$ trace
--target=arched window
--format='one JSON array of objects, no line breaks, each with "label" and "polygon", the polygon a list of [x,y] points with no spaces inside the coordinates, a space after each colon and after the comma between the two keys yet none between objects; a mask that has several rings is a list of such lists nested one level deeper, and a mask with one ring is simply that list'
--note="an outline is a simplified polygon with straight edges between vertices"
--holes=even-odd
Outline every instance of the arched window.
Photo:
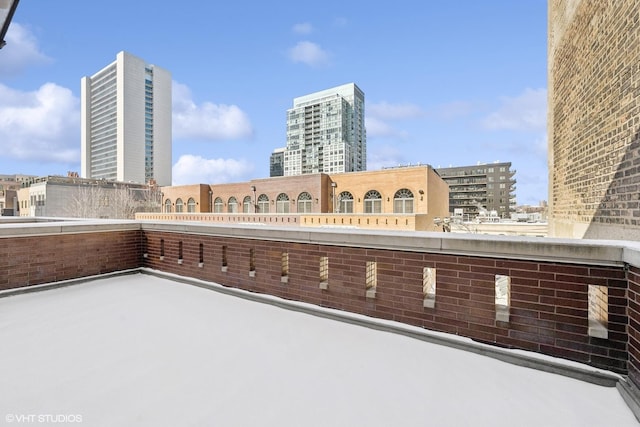
[{"label": "arched window", "polygon": [[214,203],[214,212],[217,213],[222,213],[223,211],[223,201],[220,197],[216,197]]},{"label": "arched window", "polygon": [[353,196],[349,191],[344,191],[339,194],[338,199],[338,206],[337,208],[339,213],[353,213]]},{"label": "arched window", "polygon": [[172,203],[170,199],[166,199],[164,203],[165,205],[165,213],[171,213],[172,209]]},{"label": "arched window", "polygon": [[251,198],[250,196],[246,196],[243,200],[243,213],[250,213],[251,211]]},{"label": "arched window", "polygon": [[228,213],[237,213],[238,211],[238,203],[236,198],[232,196],[228,200],[228,204],[227,209]]},{"label": "arched window", "polygon": [[307,192],[303,192],[298,196],[297,207],[297,212],[300,213],[311,213],[312,211],[312,196]]},{"label": "arched window", "polygon": [[280,193],[277,197],[276,202],[276,213],[289,213],[289,199],[288,195],[284,193]]},{"label": "arched window", "polygon": [[413,205],[414,197],[412,192],[405,188],[397,191],[394,196],[394,213],[404,214],[408,214],[413,213]]},{"label": "arched window", "polygon": [[181,198],[176,199],[175,208],[176,213],[182,213],[183,211],[183,202]]},{"label": "arched window", "polygon": [[258,198],[257,202],[258,206],[258,212],[263,213],[269,213],[269,198],[265,194],[261,194]]},{"label": "arched window", "polygon": [[196,203],[194,199],[193,198],[189,198],[187,204],[187,212],[191,213],[195,213],[196,211]]},{"label": "arched window", "polygon": [[365,194],[364,199],[364,213],[382,213],[382,196],[378,191],[374,190],[370,190]]}]

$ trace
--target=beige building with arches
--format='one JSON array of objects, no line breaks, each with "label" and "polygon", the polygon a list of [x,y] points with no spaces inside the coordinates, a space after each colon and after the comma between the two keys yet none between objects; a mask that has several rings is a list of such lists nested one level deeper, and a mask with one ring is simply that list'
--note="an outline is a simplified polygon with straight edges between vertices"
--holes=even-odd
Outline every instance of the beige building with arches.
[{"label": "beige building with arches", "polygon": [[395,228],[425,230],[432,230],[434,217],[448,217],[448,186],[429,165],[384,170],[342,173],[336,174],[312,174],[266,178],[237,183],[207,185],[202,184],[162,187],[162,214],[138,214],[137,219],[197,220],[219,222],[284,223],[301,226],[342,225],[365,228]]}]

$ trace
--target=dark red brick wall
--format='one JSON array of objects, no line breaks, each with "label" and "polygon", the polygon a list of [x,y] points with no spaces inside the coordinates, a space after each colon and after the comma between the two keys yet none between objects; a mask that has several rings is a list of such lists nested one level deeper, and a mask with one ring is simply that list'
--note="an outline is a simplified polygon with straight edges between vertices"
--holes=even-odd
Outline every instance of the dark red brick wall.
[{"label": "dark red brick wall", "polygon": [[628,375],[639,388],[640,386],[640,268],[636,267],[630,267],[627,275],[628,279],[628,321],[629,325],[628,330],[629,339],[628,342],[629,364]]},{"label": "dark red brick wall", "polygon": [[[215,282],[224,285],[409,324],[454,334],[506,347],[524,349],[581,362],[622,373],[627,373],[627,288],[626,273],[623,267],[608,267],[399,251],[258,240],[144,230],[143,250],[149,253],[143,265],[158,270]],[[609,294],[609,339],[588,337],[588,288],[590,284],[607,286]],[[511,276],[511,314],[509,323],[495,321],[495,274]],[[437,292],[435,308],[423,308],[422,279],[423,266],[437,268]],[[375,300],[365,298],[365,269],[367,261],[377,261],[377,292]],[[319,288],[319,256],[329,256],[329,278],[327,291]],[[289,275],[287,284],[281,282],[281,255],[284,251],[289,254]],[[249,252],[255,250],[255,278],[249,275]],[[221,271],[223,246],[227,247],[227,272]],[[180,240],[183,245],[183,264],[178,264],[178,249]],[[198,267],[200,243],[203,247],[204,267]],[[636,350],[632,364],[636,372],[640,355]],[[165,258],[160,260],[160,240],[165,244]],[[635,332],[631,332],[634,346],[640,341]],[[640,279],[633,285],[640,294]],[[640,321],[632,316],[632,322]]]},{"label": "dark red brick wall", "polygon": [[141,231],[137,230],[100,232],[22,237],[9,237],[0,239],[0,290],[29,286],[135,268],[141,266]]}]

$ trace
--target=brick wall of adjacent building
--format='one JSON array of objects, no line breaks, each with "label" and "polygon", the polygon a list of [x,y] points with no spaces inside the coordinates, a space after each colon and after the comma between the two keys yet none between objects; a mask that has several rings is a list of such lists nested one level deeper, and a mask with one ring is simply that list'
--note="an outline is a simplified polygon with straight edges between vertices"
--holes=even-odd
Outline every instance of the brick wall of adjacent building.
[{"label": "brick wall of adjacent building", "polygon": [[[471,256],[450,255],[387,249],[372,249],[321,244],[264,240],[146,230],[144,234],[145,266],[162,271],[215,282],[225,285],[413,325],[454,334],[497,345],[534,351],[577,361],[623,373],[627,370],[627,347],[626,282],[624,268]],[[608,287],[609,305],[608,340],[588,336],[588,287],[591,283]],[[495,275],[506,275],[511,277],[511,305],[509,322],[496,321]],[[434,308],[423,307],[423,267],[436,268],[436,295]],[[376,262],[377,284],[374,298],[366,298],[366,262]],[[328,257],[328,274],[327,289],[321,289],[320,257]],[[288,254],[289,273],[285,283],[282,279],[282,253]],[[255,259],[252,267],[250,259],[252,251]],[[182,244],[182,259],[178,254]]]},{"label": "brick wall of adjacent building", "polygon": [[549,4],[548,71],[548,114],[550,234],[561,237],[619,239],[640,239],[640,153],[640,54],[640,8],[637,0],[550,0]]},{"label": "brick wall of adjacent building", "polygon": [[17,236],[0,238],[0,290],[4,290],[53,282],[130,269],[139,267],[141,254],[140,244],[141,234],[139,230],[46,235],[22,237]]}]

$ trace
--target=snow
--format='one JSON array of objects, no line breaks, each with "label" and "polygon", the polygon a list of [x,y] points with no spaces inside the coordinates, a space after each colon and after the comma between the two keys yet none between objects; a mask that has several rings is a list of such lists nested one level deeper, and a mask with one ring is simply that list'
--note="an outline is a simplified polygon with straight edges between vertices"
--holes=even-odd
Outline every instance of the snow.
[{"label": "snow", "polygon": [[0,298],[0,425],[24,414],[81,415],[82,426],[273,426],[460,426],[635,426],[639,425],[617,390],[510,364],[484,356],[399,335],[306,314],[144,274],[101,279],[60,289]]}]

